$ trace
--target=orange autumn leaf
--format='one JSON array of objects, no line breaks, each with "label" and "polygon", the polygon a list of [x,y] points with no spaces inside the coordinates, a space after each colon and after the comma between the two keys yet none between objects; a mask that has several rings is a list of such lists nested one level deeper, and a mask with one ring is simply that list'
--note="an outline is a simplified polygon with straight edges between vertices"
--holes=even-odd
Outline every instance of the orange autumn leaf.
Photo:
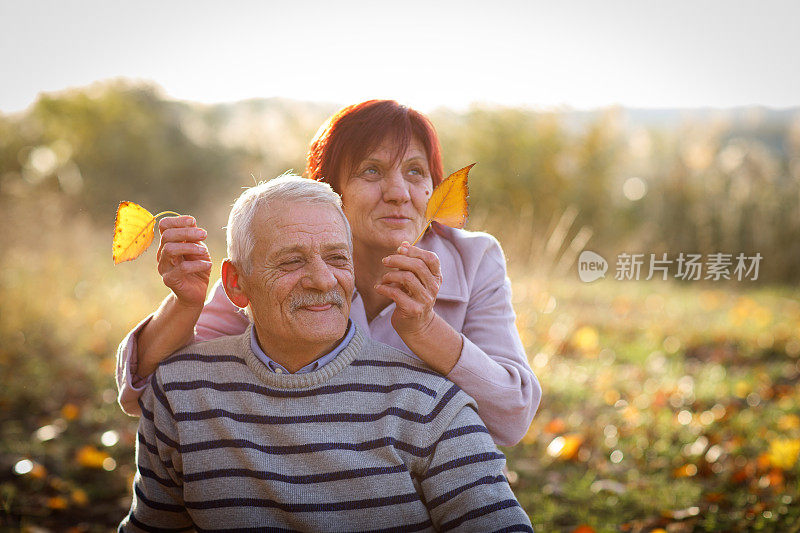
[{"label": "orange autumn leaf", "polygon": [[563,433],[566,429],[566,425],[561,418],[554,418],[545,426],[544,430],[549,433]]},{"label": "orange autumn leaf", "polygon": [[104,461],[110,457],[107,453],[97,449],[89,444],[76,451],[76,459],[77,463],[84,467],[98,469],[103,467]]},{"label": "orange autumn leaf", "polygon": [[588,525],[584,524],[582,524],[573,529],[571,533],[595,533],[595,529]]},{"label": "orange autumn leaf", "polygon": [[67,403],[62,407],[61,412],[62,417],[69,421],[75,420],[79,416],[80,412],[80,408],[76,405],[72,403]]},{"label": "orange autumn leaf", "polygon": [[63,510],[68,507],[68,503],[66,499],[58,496],[48,498],[46,504],[48,508],[56,510]]},{"label": "orange autumn leaf", "polygon": [[584,441],[584,437],[576,433],[571,434],[554,438],[548,446],[547,452],[551,457],[562,460],[570,460],[575,458],[580,448]]},{"label": "orange autumn leaf", "polygon": [[89,503],[89,499],[87,494],[84,490],[80,489],[76,489],[72,491],[70,496],[73,503],[80,506],[84,506]]},{"label": "orange autumn leaf", "polygon": [[695,476],[698,471],[696,465],[692,464],[686,464],[682,466],[677,468],[673,472],[673,476],[677,478],[682,478]]},{"label": "orange autumn leaf", "polygon": [[798,461],[800,454],[800,439],[775,439],[769,443],[769,450],[766,455],[768,464],[774,467],[785,470],[791,470]]},{"label": "orange autumn leaf", "polygon": [[466,222],[468,211],[468,178],[469,170],[476,164],[474,163],[453,173],[440,183],[434,190],[428,202],[425,215],[426,224],[422,231],[412,244],[416,244],[433,221],[455,228],[462,228]]},{"label": "orange autumn leaf", "polygon": [[29,475],[35,479],[43,479],[47,476],[47,472],[46,468],[42,465],[38,463],[33,463],[33,467],[29,473]]},{"label": "orange autumn leaf", "polygon": [[178,216],[179,214],[171,211],[167,211],[154,215],[144,208],[136,203],[124,201],[119,204],[116,216],[114,235],[112,245],[112,257],[115,264],[134,259],[143,253],[151,243],[154,237],[155,223],[158,217],[170,214]]}]

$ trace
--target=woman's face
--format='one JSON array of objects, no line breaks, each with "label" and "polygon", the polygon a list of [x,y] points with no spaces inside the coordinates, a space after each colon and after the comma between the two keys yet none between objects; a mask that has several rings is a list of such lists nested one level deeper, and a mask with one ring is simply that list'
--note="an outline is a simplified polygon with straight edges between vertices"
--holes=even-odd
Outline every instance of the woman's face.
[{"label": "woman's face", "polygon": [[343,208],[351,226],[355,245],[388,251],[395,249],[404,241],[413,242],[425,226],[425,209],[433,188],[426,151],[418,139],[412,139],[405,153],[393,164],[392,157],[396,152],[396,147],[392,141],[385,141],[356,166],[352,175],[342,177],[342,194]]}]

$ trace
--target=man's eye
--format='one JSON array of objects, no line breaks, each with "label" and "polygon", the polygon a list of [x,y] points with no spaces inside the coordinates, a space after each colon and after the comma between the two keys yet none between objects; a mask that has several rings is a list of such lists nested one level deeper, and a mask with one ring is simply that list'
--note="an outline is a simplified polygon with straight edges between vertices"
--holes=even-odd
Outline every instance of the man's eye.
[{"label": "man's eye", "polygon": [[347,264],[348,260],[349,260],[347,256],[339,254],[337,254],[330,257],[329,258],[329,262],[336,265],[343,265]]},{"label": "man's eye", "polygon": [[303,261],[298,258],[294,258],[296,259],[289,259],[282,262],[281,263],[281,267],[286,268],[292,269],[293,268],[297,268],[301,266],[302,262]]}]

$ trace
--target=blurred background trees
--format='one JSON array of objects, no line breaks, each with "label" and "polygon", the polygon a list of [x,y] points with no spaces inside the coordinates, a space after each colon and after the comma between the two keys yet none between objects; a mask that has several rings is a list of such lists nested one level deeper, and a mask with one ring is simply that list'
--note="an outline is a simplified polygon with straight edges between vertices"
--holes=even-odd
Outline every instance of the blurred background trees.
[{"label": "blurred background trees", "polygon": [[[562,255],[570,243],[591,248],[609,258],[620,252],[762,253],[761,281],[792,282],[800,278],[800,112],[753,108],[730,110],[650,111],[613,108],[595,112],[539,112],[528,109],[476,106],[460,113],[441,109],[430,114],[442,138],[446,172],[476,161],[471,177],[471,228],[492,231],[507,247],[512,260],[548,271],[568,269],[574,254]],[[113,81],[54,95],[44,95],[24,113],[0,117],[0,202],[21,202],[48,192],[73,211],[87,213],[103,228],[109,228],[118,201],[129,198],[155,211],[168,209],[195,214],[211,229],[223,226],[230,203],[243,187],[291,169],[302,173],[305,149],[318,126],[339,106],[274,99],[205,106],[167,100],[155,86]]]}]

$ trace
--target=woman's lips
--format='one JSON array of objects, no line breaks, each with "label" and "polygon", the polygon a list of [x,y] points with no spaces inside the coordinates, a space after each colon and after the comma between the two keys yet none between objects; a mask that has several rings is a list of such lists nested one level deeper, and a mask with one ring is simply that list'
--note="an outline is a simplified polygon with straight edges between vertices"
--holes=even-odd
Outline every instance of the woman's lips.
[{"label": "woman's lips", "polygon": [[386,216],[379,219],[388,225],[397,226],[404,226],[413,220],[409,217],[399,216]]}]

